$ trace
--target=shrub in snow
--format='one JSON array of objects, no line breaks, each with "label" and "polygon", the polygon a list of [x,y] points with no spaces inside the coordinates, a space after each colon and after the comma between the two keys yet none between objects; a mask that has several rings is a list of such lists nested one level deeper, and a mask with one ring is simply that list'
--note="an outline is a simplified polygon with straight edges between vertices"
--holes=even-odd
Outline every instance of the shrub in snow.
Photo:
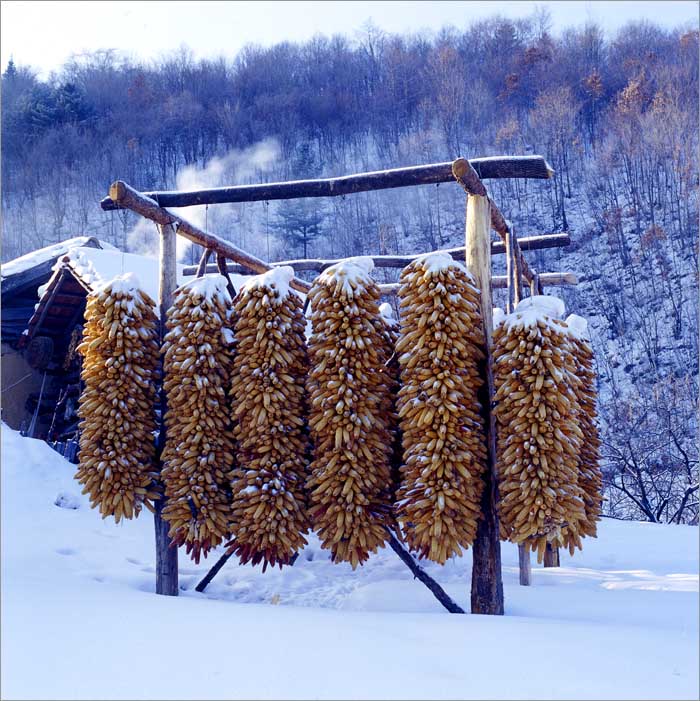
[{"label": "shrub in snow", "polygon": [[234,538],[231,549],[244,562],[284,565],[307,543],[304,537],[309,528],[306,506],[306,481],[308,469],[308,440],[306,426],[305,380],[308,366],[304,330],[303,301],[288,286],[295,272],[287,266],[256,277],[245,284],[234,301],[236,354],[233,365],[231,393],[237,466],[233,474],[232,534]]},{"label": "shrub in snow", "polygon": [[391,417],[385,414],[392,381],[387,368],[388,350],[378,326],[380,291],[370,276],[372,261],[368,257],[345,260],[329,268],[316,278],[309,294],[312,311],[312,333],[309,343],[310,367],[308,385],[310,407],[309,420],[313,449],[309,486],[311,523],[318,532],[323,547],[330,549],[334,561],[347,561],[354,567],[366,560],[388,538],[385,528],[390,523],[391,491],[390,461],[393,448],[393,438],[390,431]]},{"label": "shrub in snow", "polygon": [[159,350],[158,329],[153,300],[139,288],[137,279],[128,273],[92,292],[88,297],[85,314],[84,340],[77,349],[83,356],[82,378],[85,388],[80,399],[80,442],[79,465],[75,478],[84,486],[83,493],[89,494],[92,507],[98,506],[103,517],[114,516],[116,521],[138,515],[143,505],[156,498],[154,465],[155,451],[153,435],[156,425],[154,410]]},{"label": "shrub in snow", "polygon": [[482,384],[478,364],[483,358],[484,335],[480,312],[479,293],[466,269],[446,254],[436,253],[418,258],[402,271],[399,288],[401,333],[397,346],[401,371],[401,386],[397,402],[403,439],[403,458],[400,487],[397,494],[396,512],[406,543],[420,556],[441,563],[471,545],[476,534],[486,457],[485,438],[477,393]]},{"label": "shrub in snow", "polygon": [[232,310],[225,277],[218,275],[197,278],[177,289],[173,305],[166,316],[168,332],[164,339],[164,387],[167,395],[166,442],[162,456],[163,464],[161,475],[168,500],[162,515],[170,524],[169,536],[177,546],[185,544],[187,553],[197,562],[230,535],[231,482],[234,459],[228,394],[233,356],[233,336],[230,329]]}]

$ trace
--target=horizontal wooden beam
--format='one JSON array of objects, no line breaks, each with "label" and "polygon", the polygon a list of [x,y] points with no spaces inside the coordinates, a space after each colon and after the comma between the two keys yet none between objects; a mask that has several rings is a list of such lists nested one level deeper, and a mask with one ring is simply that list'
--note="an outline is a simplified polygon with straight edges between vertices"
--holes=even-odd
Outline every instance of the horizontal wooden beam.
[{"label": "horizontal wooden beam", "polygon": [[[163,207],[182,207],[198,205],[339,196],[361,192],[455,181],[452,169],[453,161],[448,162],[349,175],[332,178],[233,186],[187,191],[155,191],[141,193]],[[548,179],[554,172],[541,155],[526,156],[508,156],[469,159],[479,178],[525,178]],[[107,211],[120,208],[120,204],[110,197],[102,200],[101,207]]]},{"label": "horizontal wooden beam", "polygon": [[[570,235],[566,232],[521,238],[517,240],[522,250],[539,250],[570,245]],[[297,259],[293,260],[272,262],[271,266],[275,267],[284,265],[292,267],[297,272],[307,271],[320,272],[343,259]],[[406,266],[421,254],[412,254],[404,256],[395,256],[385,255],[373,256],[374,265],[378,268],[402,268]],[[465,255],[465,248],[445,249],[454,259],[463,262]],[[491,245],[491,255],[505,253],[505,244],[501,241],[493,241]],[[183,274],[187,276],[198,274],[202,262],[197,266],[193,265],[184,267]],[[251,272],[242,266],[229,264],[228,271],[240,274],[245,274]],[[216,272],[216,266],[210,263],[206,268],[207,273]]]},{"label": "horizontal wooden beam", "polygon": [[[119,204],[121,208],[129,209],[162,226],[173,224],[178,234],[190,241],[244,266],[253,272],[260,273],[266,272],[271,269],[270,265],[221,238],[206,232],[178,216],[159,206],[156,202],[137,191],[122,181],[116,181],[110,188],[110,199]],[[304,281],[294,277],[290,284],[296,290],[305,293],[309,291],[310,285]]]},{"label": "horizontal wooden beam", "polygon": [[[539,278],[541,285],[555,286],[574,285],[578,285],[578,278],[576,274],[572,272],[552,272],[548,273],[540,273]],[[387,295],[395,294],[399,287],[399,283],[378,284],[382,294]],[[492,276],[492,288],[499,289],[507,289],[507,276]]]}]

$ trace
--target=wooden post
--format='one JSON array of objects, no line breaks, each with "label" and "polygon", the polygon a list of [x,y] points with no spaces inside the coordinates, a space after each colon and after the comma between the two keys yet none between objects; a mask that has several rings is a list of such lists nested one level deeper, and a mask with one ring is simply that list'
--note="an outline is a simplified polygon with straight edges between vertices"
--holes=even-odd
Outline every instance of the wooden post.
[{"label": "wooden post", "polygon": [[492,363],[492,334],[493,328],[492,311],[490,241],[491,215],[490,204],[487,196],[469,194],[467,198],[466,237],[466,265],[481,292],[481,308],[485,335],[486,355],[482,369],[485,382],[479,397],[482,408],[487,436],[487,469],[484,477],[485,485],[481,502],[482,517],[479,522],[475,541],[473,545],[473,558],[471,600],[471,613],[503,615],[504,609],[498,515],[496,510],[497,494],[495,417],[492,412],[492,401],[494,390]]},{"label": "wooden post", "polygon": [[532,296],[543,294],[541,275],[533,270],[532,272],[533,274],[532,279],[530,282],[530,291]]},{"label": "wooden post", "polygon": [[[175,227],[177,234],[194,243],[211,250],[241,264],[258,273],[265,273],[272,267],[260,259],[238,248],[229,242],[219,237],[204,231],[192,224],[160,207],[156,203],[121,181],[117,181],[110,186],[110,199],[118,203],[121,207],[129,209],[155,222],[160,227],[171,225]],[[307,294],[312,286],[301,279],[295,278],[290,281],[290,287]]]},{"label": "wooden post", "polygon": [[209,258],[212,252],[211,249],[208,248],[204,250],[196,270],[196,277],[199,278],[205,274]]},{"label": "wooden post", "polygon": [[[165,505],[165,497],[155,502],[154,524],[155,528],[156,562],[156,594],[178,596],[178,559],[177,548],[173,546],[168,535],[169,525],[162,517],[162,511]],[[176,231],[172,224],[158,226],[160,232],[159,301],[161,342],[166,330],[165,325],[167,311],[172,304],[174,291],[177,286],[176,251]],[[161,387],[161,422],[157,450],[158,468],[160,472],[161,462],[160,457],[165,444],[166,434],[165,416],[166,408],[166,395]]]},{"label": "wooden post", "polygon": [[510,240],[510,247],[512,251],[513,267],[513,311],[522,298],[522,252],[518,241],[512,229],[507,233]]},{"label": "wooden post", "polygon": [[236,296],[236,291],[231,280],[228,272],[226,258],[218,252],[216,256],[216,261],[217,267],[219,274],[224,276],[227,282],[227,289],[232,301]]},{"label": "wooden post", "polygon": [[531,586],[531,566],[530,549],[524,544],[518,544],[519,570],[519,583],[523,586]]},{"label": "wooden post", "polygon": [[551,543],[547,543],[546,548],[544,555],[543,562],[544,567],[548,568],[551,567],[560,567],[559,548],[554,545],[553,547]]}]

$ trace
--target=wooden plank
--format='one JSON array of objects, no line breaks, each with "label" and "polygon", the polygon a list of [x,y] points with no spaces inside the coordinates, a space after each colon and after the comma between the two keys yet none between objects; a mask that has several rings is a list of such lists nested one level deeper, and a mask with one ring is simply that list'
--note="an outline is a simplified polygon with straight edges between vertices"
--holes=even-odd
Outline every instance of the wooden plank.
[{"label": "wooden plank", "polygon": [[63,291],[64,286],[62,284],[61,291],[56,296],[54,300],[56,304],[70,306],[75,306],[76,304],[80,304],[86,299],[86,294],[83,290],[81,293],[68,293]]},{"label": "wooden plank", "polygon": [[543,285],[546,284],[543,278],[549,274],[545,273],[543,274],[539,274],[534,270],[532,270],[533,276],[530,282],[530,291],[532,296],[543,294]]},{"label": "wooden plank", "polygon": [[510,231],[508,235],[511,237],[511,244],[514,250],[513,263],[514,302],[515,307],[519,303],[522,298],[522,281],[523,277],[522,272],[522,263],[524,259],[519,241],[515,236],[513,231]]},{"label": "wooden plank", "polygon": [[[522,250],[539,250],[570,245],[571,240],[568,232],[548,234],[519,238],[518,242]],[[284,261],[278,261],[270,263],[271,267],[290,266],[297,272],[311,271],[320,273],[328,267],[339,262],[344,259],[295,259]],[[371,257],[376,268],[402,268],[408,265],[416,258],[423,254],[412,254],[408,255],[380,255]],[[463,262],[465,254],[464,246],[445,250],[454,259]],[[495,255],[505,253],[505,244],[501,241],[491,241],[491,254]],[[249,269],[239,265],[228,263],[228,272],[240,274],[250,273]],[[199,274],[199,266],[190,265],[183,268],[183,274],[187,276]],[[215,264],[209,263],[206,267],[205,273],[214,273],[218,271]]]},{"label": "wooden plank", "polygon": [[67,318],[71,318],[74,314],[74,310],[77,305],[60,305],[54,300],[48,308],[47,306],[48,311],[44,321],[45,322],[49,319],[59,319],[63,321]]},{"label": "wooden plank", "polygon": [[[156,593],[161,595],[178,596],[178,553],[168,534],[170,524],[162,518],[162,511],[166,503],[166,498],[155,501],[154,519],[156,554]],[[177,285],[176,250],[176,229],[170,224],[160,225],[159,300],[161,342],[166,332],[165,324],[168,310],[172,304],[174,291]],[[159,472],[162,466],[160,457],[166,440],[167,428],[164,418],[167,408],[167,400],[165,392],[161,387],[161,422],[159,434],[157,454],[157,465]]]},{"label": "wooden plank", "polygon": [[[172,225],[178,234],[189,240],[213,251],[227,258],[243,265],[257,273],[264,273],[271,269],[270,265],[219,237],[204,231],[159,206],[152,200],[132,188],[127,184],[121,181],[116,181],[110,188],[110,198],[121,205],[153,221],[160,226]],[[290,284],[296,290],[305,293],[310,290],[310,285],[302,280],[294,277]]]},{"label": "wooden plank", "polygon": [[[542,284],[553,286],[557,286],[574,285],[578,284],[578,278],[576,274],[572,272],[553,272],[551,273],[543,273],[538,276]],[[387,295],[395,294],[398,289],[399,283],[384,283],[378,285],[382,294]],[[492,289],[507,289],[507,275],[502,276],[492,276]]]},{"label": "wooden plank", "polygon": [[487,196],[469,195],[467,199],[466,234],[466,265],[481,292],[481,308],[485,337],[485,358],[480,367],[484,381],[479,396],[486,431],[487,449],[487,464],[484,476],[484,488],[481,501],[482,516],[477,527],[477,534],[473,546],[473,559],[471,593],[471,613],[503,615],[504,609],[498,512],[496,507],[498,499],[496,464],[496,425],[492,407],[494,388],[492,364],[492,337],[493,327],[491,281],[490,232],[491,206]]},{"label": "wooden plank", "polygon": [[[197,205],[279,200],[300,198],[333,197],[361,192],[438,183],[453,181],[451,161],[440,163],[355,174],[331,178],[213,188],[188,191],[155,191],[142,193],[162,207],[183,207]],[[469,159],[480,178],[527,178],[548,179],[554,172],[541,155],[527,156],[510,156]],[[111,196],[100,201],[102,209],[108,211],[124,207],[123,203]]]},{"label": "wooden plank", "polygon": [[48,297],[42,300],[34,316],[30,320],[28,328],[28,335],[30,340],[41,328],[42,324],[46,318],[54,298],[58,292],[61,283],[65,275],[65,270],[62,268],[54,274],[54,276],[49,284],[48,293]]},{"label": "wooden plank", "polygon": [[390,528],[386,528],[389,538],[389,545],[409,569],[415,578],[422,582],[433,594],[438,601],[451,613],[465,614],[464,611],[445,591],[414,559],[408,551],[404,548]]},{"label": "wooden plank", "polygon": [[232,300],[234,300],[236,296],[236,291],[228,273],[226,260],[225,257],[217,253],[216,258],[216,263],[218,270],[219,274],[223,275],[226,280],[227,284],[227,290]]}]

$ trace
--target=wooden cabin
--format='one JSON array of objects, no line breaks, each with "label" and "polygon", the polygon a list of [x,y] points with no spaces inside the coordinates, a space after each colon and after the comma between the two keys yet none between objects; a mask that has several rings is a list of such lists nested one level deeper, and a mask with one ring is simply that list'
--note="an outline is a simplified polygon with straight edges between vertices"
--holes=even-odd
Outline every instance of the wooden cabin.
[{"label": "wooden cabin", "polygon": [[12,428],[28,431],[33,414],[28,405],[38,397],[42,383],[46,384],[41,359],[36,357],[37,343],[27,347],[27,329],[30,318],[34,315],[42,288],[48,283],[60,258],[76,247],[99,250],[113,247],[93,237],[81,236],[51,245],[2,264],[1,301],[1,398],[0,405],[2,420]]},{"label": "wooden cabin", "polygon": [[[81,339],[87,294],[100,285],[123,273],[135,273],[144,290],[156,301],[158,294],[158,259],[124,252],[92,237],[80,237],[27,254],[2,266],[2,420],[12,428],[45,440],[68,458],[75,461],[77,454],[78,401],[81,389],[80,382],[81,357],[75,350]],[[194,276],[194,271],[178,264],[178,285]],[[232,275],[236,289],[244,276]]]},{"label": "wooden cabin", "polygon": [[86,296],[96,286],[124,272],[134,272],[148,293],[157,297],[158,264],[156,259],[122,252],[109,244],[92,237],[78,237],[25,255],[2,265],[2,420],[12,428],[47,441],[72,460],[76,456],[77,406],[80,390],[80,357],[75,351],[82,333]]}]

